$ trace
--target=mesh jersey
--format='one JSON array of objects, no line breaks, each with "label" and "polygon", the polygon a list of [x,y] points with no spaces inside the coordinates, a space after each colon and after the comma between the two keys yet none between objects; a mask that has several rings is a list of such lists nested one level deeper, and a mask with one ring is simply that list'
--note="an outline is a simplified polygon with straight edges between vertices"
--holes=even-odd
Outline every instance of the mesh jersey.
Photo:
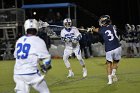
[{"label": "mesh jersey", "polygon": [[16,58],[16,62],[14,68],[14,74],[25,74],[36,73],[38,69],[37,66],[39,58],[40,59],[45,58],[49,56],[50,56],[50,55],[46,47],[45,43],[42,39],[37,36],[23,36],[17,40],[14,53],[14,57]]},{"label": "mesh jersey", "polygon": [[120,45],[118,37],[116,33],[116,31],[113,25],[107,25],[109,26],[104,26],[99,29],[99,32],[103,38],[105,45],[105,51],[107,52],[117,48],[121,46]]},{"label": "mesh jersey", "polygon": [[[65,28],[61,30],[61,37],[64,38],[70,38],[68,39],[76,38],[81,34],[77,28],[76,27],[72,27],[68,30],[65,29]],[[73,43],[71,41],[69,42],[65,42],[65,47],[71,49],[75,48],[73,47]],[[78,46],[79,46],[79,42],[75,45]]]}]

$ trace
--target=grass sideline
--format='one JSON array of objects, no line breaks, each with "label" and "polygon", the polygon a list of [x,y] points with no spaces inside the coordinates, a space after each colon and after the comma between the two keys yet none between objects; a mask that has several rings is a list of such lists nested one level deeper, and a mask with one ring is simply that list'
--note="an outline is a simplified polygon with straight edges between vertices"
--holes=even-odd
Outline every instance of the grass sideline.
[{"label": "grass sideline", "polygon": [[[85,62],[87,67],[88,73],[88,77],[86,78],[82,78],[82,69],[77,59],[70,59],[71,65],[75,74],[74,78],[68,78],[66,77],[68,73],[67,69],[66,69],[62,59],[52,59],[52,64],[53,68],[48,73],[45,77],[45,78],[47,81],[47,83],[51,92],[52,93],[138,93],[139,90],[140,92],[140,58],[122,58],[121,62],[120,62],[117,74],[119,79],[119,81],[111,85],[107,85],[107,78],[106,73],[105,58],[103,57],[97,57],[93,58],[85,59]],[[13,80],[13,74],[14,60],[10,60],[12,61],[0,61],[0,93],[14,93],[13,88],[14,90],[15,84]],[[32,88],[30,93],[39,93],[35,91],[34,91]]]}]

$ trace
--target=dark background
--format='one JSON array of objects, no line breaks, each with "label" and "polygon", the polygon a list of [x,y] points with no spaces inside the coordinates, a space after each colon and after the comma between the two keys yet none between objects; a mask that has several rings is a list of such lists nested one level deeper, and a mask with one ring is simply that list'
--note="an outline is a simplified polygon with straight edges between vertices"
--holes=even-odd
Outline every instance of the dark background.
[{"label": "dark background", "polygon": [[[123,28],[126,23],[137,25],[140,24],[140,0],[24,0],[24,4],[32,4],[55,3],[64,3],[68,2],[70,3],[74,3],[78,6],[77,19],[79,25],[89,26],[93,25],[98,26],[97,22],[99,17],[102,15],[106,14],[110,15],[113,22],[113,24],[114,24],[120,28],[124,29]],[[8,7],[14,7],[14,0],[3,0],[5,5],[6,5],[5,8]],[[21,7],[22,3],[21,0],[17,0],[18,4],[18,7]]]}]

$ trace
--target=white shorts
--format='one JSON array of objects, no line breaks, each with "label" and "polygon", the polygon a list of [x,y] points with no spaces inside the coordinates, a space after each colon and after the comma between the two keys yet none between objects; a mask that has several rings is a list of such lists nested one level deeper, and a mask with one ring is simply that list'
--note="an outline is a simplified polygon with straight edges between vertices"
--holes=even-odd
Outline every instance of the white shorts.
[{"label": "white shorts", "polygon": [[119,47],[115,49],[110,51],[106,52],[106,60],[111,61],[109,62],[113,62],[115,60],[120,60],[121,59],[121,55],[122,49],[123,48]]},{"label": "white shorts", "polygon": [[30,75],[14,75],[14,80],[16,84],[15,91],[17,93],[29,93],[30,91],[30,86],[34,87],[33,88],[41,93],[50,93],[47,85],[44,79],[44,76],[42,75],[37,74],[34,74]]},{"label": "white shorts", "polygon": [[127,43],[126,47],[133,47],[133,43]]},{"label": "white shorts", "polygon": [[134,42],[133,47],[140,47],[140,43],[135,43]]},{"label": "white shorts", "polygon": [[75,56],[79,56],[77,57],[81,56],[81,52],[80,47],[77,47],[72,49],[66,48],[64,50],[64,55],[62,56],[69,56],[73,53],[75,53]]}]

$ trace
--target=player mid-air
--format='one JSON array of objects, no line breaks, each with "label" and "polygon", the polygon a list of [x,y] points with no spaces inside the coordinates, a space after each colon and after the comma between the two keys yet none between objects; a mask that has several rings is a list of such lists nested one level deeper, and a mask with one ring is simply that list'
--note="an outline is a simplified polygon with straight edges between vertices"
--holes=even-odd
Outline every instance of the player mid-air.
[{"label": "player mid-air", "polygon": [[64,27],[61,31],[61,37],[63,42],[65,42],[65,47],[63,57],[64,62],[66,67],[69,71],[69,73],[67,77],[73,77],[74,75],[74,74],[71,67],[69,60],[68,60],[70,55],[73,53],[74,53],[80,63],[83,68],[83,77],[86,77],[87,75],[87,70],[85,66],[85,63],[82,57],[80,48],[79,41],[80,40],[82,36],[81,34],[76,27],[72,26],[72,20],[69,18],[67,18],[63,20],[63,23]]},{"label": "player mid-air", "polygon": [[108,83],[106,84],[111,84],[114,82],[112,81],[117,81],[116,71],[118,67],[118,64],[121,58],[121,52],[122,50],[120,42],[117,35],[116,26],[115,28],[113,24],[112,26],[112,22],[109,15],[104,15],[99,18],[99,22],[100,28],[95,28],[91,29],[95,32],[98,32],[102,37],[104,41],[106,55],[107,69],[108,79]]},{"label": "player mid-air", "polygon": [[14,53],[14,57],[16,58],[16,62],[14,68],[14,80],[16,84],[15,91],[17,93],[29,93],[30,91],[30,87],[32,87],[40,93],[50,93],[50,92],[45,80],[44,79],[44,75],[41,74],[39,70],[38,65],[39,62],[42,62],[42,64],[40,63],[41,69],[41,71],[46,72],[51,68],[51,56],[48,51],[45,43],[42,39],[37,36],[36,35],[38,31],[38,24],[37,20],[33,19],[29,19],[24,22],[25,33],[27,35],[25,35],[21,37],[17,40]]}]

